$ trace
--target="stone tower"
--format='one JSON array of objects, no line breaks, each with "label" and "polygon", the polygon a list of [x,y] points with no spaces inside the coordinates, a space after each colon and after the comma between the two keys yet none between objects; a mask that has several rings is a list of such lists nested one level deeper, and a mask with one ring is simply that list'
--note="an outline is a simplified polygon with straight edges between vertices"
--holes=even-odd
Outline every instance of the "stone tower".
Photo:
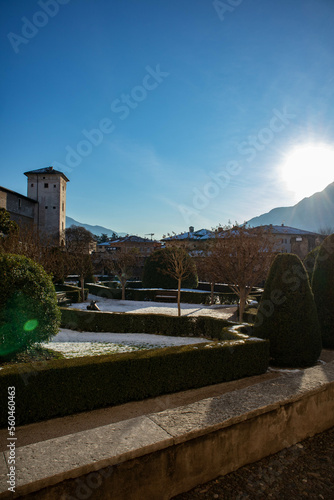
[{"label": "stone tower", "polygon": [[28,178],[27,196],[37,201],[38,205],[36,217],[36,224],[40,232],[56,237],[60,245],[64,245],[64,233],[66,226],[66,184],[69,180],[62,172],[55,170],[51,166],[49,167],[30,171],[24,173]]}]

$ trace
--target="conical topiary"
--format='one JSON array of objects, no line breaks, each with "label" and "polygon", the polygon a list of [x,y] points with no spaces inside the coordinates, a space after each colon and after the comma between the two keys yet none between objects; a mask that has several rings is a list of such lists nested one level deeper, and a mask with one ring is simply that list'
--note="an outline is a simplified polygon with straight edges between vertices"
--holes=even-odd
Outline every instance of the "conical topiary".
[{"label": "conical topiary", "polygon": [[311,251],[307,254],[303,261],[303,263],[308,274],[309,279],[310,283],[312,283],[312,279],[315,266],[316,259],[320,250],[320,246],[317,246]]},{"label": "conical topiary", "polygon": [[305,268],[299,257],[293,254],[279,254],[275,258],[268,275],[254,325],[254,335],[261,338],[270,339],[270,355],[274,364],[282,366],[300,367],[313,365],[319,357],[322,347],[320,329],[316,308],[307,273]]},{"label": "conical topiary", "polygon": [[312,288],[318,313],[323,345],[328,348],[334,348],[334,233],[324,240],[320,248],[316,261],[312,281]]}]

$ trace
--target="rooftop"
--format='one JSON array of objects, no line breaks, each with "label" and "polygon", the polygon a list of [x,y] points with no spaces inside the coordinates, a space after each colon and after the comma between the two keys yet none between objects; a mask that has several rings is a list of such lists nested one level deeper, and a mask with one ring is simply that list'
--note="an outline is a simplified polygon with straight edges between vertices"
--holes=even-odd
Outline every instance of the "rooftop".
[{"label": "rooftop", "polygon": [[28,176],[34,174],[44,174],[53,175],[51,174],[57,175],[61,175],[67,183],[69,180],[65,175],[63,172],[56,170],[51,166],[50,166],[48,167],[29,171],[24,173],[24,175]]}]

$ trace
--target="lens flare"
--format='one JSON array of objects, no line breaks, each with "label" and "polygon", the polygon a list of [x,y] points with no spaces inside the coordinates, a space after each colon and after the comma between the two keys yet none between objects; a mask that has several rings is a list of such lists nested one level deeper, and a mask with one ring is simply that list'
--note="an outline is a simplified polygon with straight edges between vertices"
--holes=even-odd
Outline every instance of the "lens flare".
[{"label": "lens flare", "polygon": [[38,325],[38,320],[34,319],[27,321],[24,326],[24,330],[28,332],[33,331]]}]

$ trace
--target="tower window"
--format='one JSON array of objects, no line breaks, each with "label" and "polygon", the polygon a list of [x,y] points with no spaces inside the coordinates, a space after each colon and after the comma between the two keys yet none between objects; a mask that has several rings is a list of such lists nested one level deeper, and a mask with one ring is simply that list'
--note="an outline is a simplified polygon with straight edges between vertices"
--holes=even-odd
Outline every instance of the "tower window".
[{"label": "tower window", "polygon": [[48,188],[49,186],[49,184],[48,183],[44,183],[44,188]]},{"label": "tower window", "polygon": [[64,203],[62,203],[62,211],[64,211]]},{"label": "tower window", "polygon": [[53,187],[56,188],[57,187],[55,183]]},{"label": "tower window", "polygon": [[56,209],[56,206],[53,206],[53,209]]},{"label": "tower window", "polygon": [[34,187],[34,185],[35,184],[31,183],[31,187]]},{"label": "tower window", "polygon": [[22,203],[21,205],[21,199],[18,199],[18,205],[20,209],[21,207]]},{"label": "tower window", "polygon": [[48,209],[48,206],[45,206],[45,209]]}]

